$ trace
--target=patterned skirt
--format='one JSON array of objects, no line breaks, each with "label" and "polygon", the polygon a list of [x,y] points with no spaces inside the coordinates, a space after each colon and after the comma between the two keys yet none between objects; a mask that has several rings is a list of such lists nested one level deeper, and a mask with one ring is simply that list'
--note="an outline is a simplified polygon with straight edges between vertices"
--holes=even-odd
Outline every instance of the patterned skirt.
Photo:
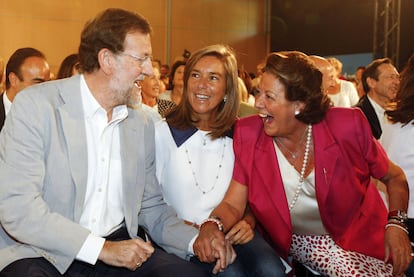
[{"label": "patterned skirt", "polygon": [[384,263],[384,261],[359,253],[345,250],[338,246],[329,235],[299,235],[293,234],[292,243],[290,250],[290,254],[292,258],[324,276],[351,277],[351,276],[366,277],[371,277],[392,276],[392,265]]}]

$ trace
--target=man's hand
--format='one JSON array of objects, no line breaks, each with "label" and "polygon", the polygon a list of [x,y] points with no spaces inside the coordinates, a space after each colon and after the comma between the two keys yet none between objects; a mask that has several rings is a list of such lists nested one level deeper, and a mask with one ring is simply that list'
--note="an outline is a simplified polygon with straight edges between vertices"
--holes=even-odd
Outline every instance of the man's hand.
[{"label": "man's hand", "polygon": [[228,240],[233,244],[244,244],[248,242],[253,239],[254,235],[254,232],[250,224],[249,224],[244,220],[243,219],[240,221],[231,228],[227,233],[225,237]]},{"label": "man's hand", "polygon": [[412,250],[408,236],[405,231],[393,226],[386,228],[385,235],[385,262],[389,262],[390,256],[392,256],[393,266],[393,272],[394,276],[402,276],[409,266],[413,258],[411,255]]},{"label": "man's hand", "polygon": [[233,247],[231,242],[227,240],[225,240],[226,254],[226,259],[224,262],[222,259],[218,258],[212,272],[214,273],[212,274],[216,274],[220,272],[223,272],[228,265],[232,264],[235,260],[237,255],[236,254]]},{"label": "man's hand", "polygon": [[217,273],[218,271],[222,271],[230,264],[234,262],[236,255],[232,246],[230,242],[225,239],[223,232],[219,231],[215,223],[208,222],[203,225],[200,230],[199,235],[193,245],[194,252],[200,261],[210,263],[217,262],[213,270],[213,273]]},{"label": "man's hand", "polygon": [[146,242],[138,238],[139,239],[134,239],[119,241],[105,241],[103,248],[100,253],[99,259],[106,264],[118,267],[123,267],[127,268],[132,271],[133,271],[140,267],[153,253],[154,249],[150,242]]}]

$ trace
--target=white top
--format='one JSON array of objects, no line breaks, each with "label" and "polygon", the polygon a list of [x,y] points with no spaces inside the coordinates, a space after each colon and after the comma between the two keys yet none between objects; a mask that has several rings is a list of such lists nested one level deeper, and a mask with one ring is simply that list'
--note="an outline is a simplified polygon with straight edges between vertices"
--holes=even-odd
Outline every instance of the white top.
[{"label": "white top", "polygon": [[351,82],[344,80],[340,79],[340,90],[338,93],[334,94],[328,94],[329,97],[333,103],[335,107],[351,107],[357,104],[359,100],[358,93],[354,84]]},{"label": "white top", "polygon": [[[179,217],[188,221],[200,224],[204,219],[208,218],[211,212],[222,200],[231,180],[233,171],[234,161],[234,156],[232,144],[232,139],[228,137],[211,140],[206,131],[198,130],[182,144],[178,148],[165,119],[156,123],[155,129],[156,151],[156,173],[166,202],[175,208]],[[199,183],[198,187],[195,182]]]},{"label": "white top", "polygon": [[382,140],[382,144],[388,155],[391,160],[402,168],[407,178],[409,190],[408,218],[414,218],[414,147],[411,146],[414,140],[414,127],[412,124],[414,121],[412,121],[403,127],[401,123],[392,124],[388,123],[384,124],[383,131],[381,139]]},{"label": "white top", "polygon": [[[322,223],[316,197],[314,171],[313,169],[310,174],[305,178],[296,203],[290,211],[292,227],[294,233],[300,235],[320,235],[328,233]],[[281,151],[276,143],[274,142],[275,149],[278,161],[283,182],[288,205],[290,205],[294,197],[299,184],[300,174],[288,161]]]}]

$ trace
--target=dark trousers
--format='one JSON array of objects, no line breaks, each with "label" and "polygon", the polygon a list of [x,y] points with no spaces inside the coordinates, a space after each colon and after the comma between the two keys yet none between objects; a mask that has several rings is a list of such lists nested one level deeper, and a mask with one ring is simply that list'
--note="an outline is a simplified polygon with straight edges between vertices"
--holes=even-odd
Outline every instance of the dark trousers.
[{"label": "dark trousers", "polygon": [[[407,224],[409,233],[409,237],[411,242],[414,242],[414,219],[409,218]],[[410,266],[406,272],[406,276],[409,277],[414,277],[414,261],[413,261]],[[413,249],[413,253],[414,251],[414,247],[412,247]]]},{"label": "dark trousers", "polygon": [[[41,277],[64,276],[73,277],[97,276],[132,277],[136,276],[143,277],[145,276],[150,277],[162,276],[175,277],[190,276],[194,277],[205,276],[209,276],[204,271],[194,264],[184,260],[174,255],[167,253],[161,249],[155,247],[155,251],[150,258],[135,271],[131,271],[125,268],[113,267],[98,261],[94,266],[80,261],[74,261],[63,276],[44,258],[32,258],[19,260],[14,262],[6,267],[0,272],[0,276],[21,277]],[[129,239],[126,229],[121,229],[110,235],[107,239],[113,241]]]}]

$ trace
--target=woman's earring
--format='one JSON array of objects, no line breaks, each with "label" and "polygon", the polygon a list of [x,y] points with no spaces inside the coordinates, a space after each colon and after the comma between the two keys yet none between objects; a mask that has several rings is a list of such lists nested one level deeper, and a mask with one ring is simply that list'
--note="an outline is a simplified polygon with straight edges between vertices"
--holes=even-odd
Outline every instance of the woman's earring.
[{"label": "woman's earring", "polygon": [[227,95],[225,95],[223,99],[223,102],[226,103],[227,99]]},{"label": "woman's earring", "polygon": [[294,114],[297,115],[301,112],[299,110],[295,110]]}]

